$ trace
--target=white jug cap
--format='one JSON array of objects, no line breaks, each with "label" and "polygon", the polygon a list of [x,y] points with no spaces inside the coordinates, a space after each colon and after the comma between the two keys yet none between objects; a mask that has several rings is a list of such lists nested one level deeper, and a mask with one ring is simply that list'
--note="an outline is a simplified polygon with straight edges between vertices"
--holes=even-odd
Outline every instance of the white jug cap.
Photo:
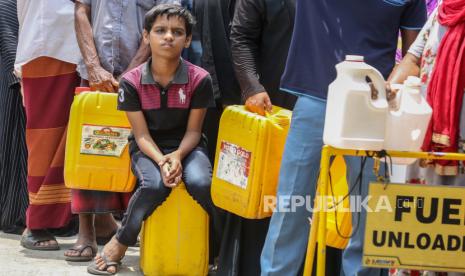
[{"label": "white jug cap", "polygon": [[364,61],[364,57],[363,56],[355,55],[346,55],[346,61],[357,62],[362,62]]},{"label": "white jug cap", "polygon": [[420,87],[422,83],[421,84],[421,79],[417,77],[413,76],[409,76],[404,82],[404,85],[411,87]]},{"label": "white jug cap", "polygon": [[394,83],[390,83],[391,90],[392,89],[396,90],[400,90],[402,89],[404,85],[402,84]]}]

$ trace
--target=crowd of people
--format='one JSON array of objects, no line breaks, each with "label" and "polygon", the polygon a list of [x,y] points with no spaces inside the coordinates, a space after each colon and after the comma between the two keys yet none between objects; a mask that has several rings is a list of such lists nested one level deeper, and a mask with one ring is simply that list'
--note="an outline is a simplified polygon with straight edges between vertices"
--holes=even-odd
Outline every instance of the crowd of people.
[{"label": "crowd of people", "polygon": [[[90,261],[88,272],[94,274],[115,274],[128,247],[137,245],[142,222],[158,207],[181,181],[185,183],[187,191],[208,212],[212,226],[210,262],[218,275],[298,275],[302,273],[310,225],[307,219],[313,215],[303,206],[292,212],[274,212],[271,218],[256,220],[245,219],[215,207],[210,194],[212,167],[221,112],[230,105],[243,103],[253,112],[264,114],[275,105],[292,110],[292,120],[282,159],[277,192],[277,197],[315,196],[320,163],[328,86],[336,77],[335,65],[344,60],[346,55],[362,55],[366,62],[380,71],[389,84],[402,83],[409,76],[419,76],[422,81],[422,92],[433,109],[433,117],[422,148],[426,151],[462,152],[465,136],[463,104],[465,87],[465,0],[425,1],[421,0],[181,0],[0,0],[0,228],[3,232],[21,234],[21,246],[30,250],[60,250],[56,237],[78,235],[75,244],[63,253],[67,261]],[[63,174],[67,124],[75,89],[79,86],[86,86],[93,90],[118,94],[118,109],[126,113],[132,128],[129,144],[132,171],[139,181],[133,193],[123,193],[69,189],[65,186]],[[352,216],[353,224],[360,225],[345,250],[328,248],[329,275],[388,275],[388,270],[364,267],[362,261],[365,215],[363,208],[360,213]],[[449,161],[419,162],[409,167],[408,179],[427,184],[464,186],[463,163]],[[349,189],[353,195],[367,196],[369,182],[375,179],[372,171],[373,161],[369,158],[363,169],[357,157],[346,157],[349,187],[355,185],[358,172],[363,170],[364,176],[361,190]],[[403,59],[396,65],[399,38]],[[409,272],[396,270],[395,275]],[[99,253],[97,245],[105,245]]]}]

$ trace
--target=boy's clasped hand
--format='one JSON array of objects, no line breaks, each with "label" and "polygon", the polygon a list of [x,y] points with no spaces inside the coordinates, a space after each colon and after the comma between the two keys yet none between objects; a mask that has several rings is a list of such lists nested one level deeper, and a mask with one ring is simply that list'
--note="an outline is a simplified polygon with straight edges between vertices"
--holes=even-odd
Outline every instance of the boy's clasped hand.
[{"label": "boy's clasped hand", "polygon": [[164,156],[158,164],[160,168],[160,172],[162,177],[163,182],[166,187],[173,188],[177,186],[181,182],[182,174],[182,167],[180,154],[176,151],[171,153]]}]

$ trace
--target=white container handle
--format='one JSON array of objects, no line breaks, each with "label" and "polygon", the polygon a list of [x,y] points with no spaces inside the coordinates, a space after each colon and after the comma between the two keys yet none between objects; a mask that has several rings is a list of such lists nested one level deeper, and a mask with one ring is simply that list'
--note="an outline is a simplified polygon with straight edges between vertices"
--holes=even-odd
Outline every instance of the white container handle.
[{"label": "white container handle", "polygon": [[377,90],[379,94],[376,100],[372,100],[371,103],[377,108],[386,108],[387,104],[385,80],[384,78],[379,71],[374,68],[370,68],[367,74],[367,75],[373,82],[373,84]]}]

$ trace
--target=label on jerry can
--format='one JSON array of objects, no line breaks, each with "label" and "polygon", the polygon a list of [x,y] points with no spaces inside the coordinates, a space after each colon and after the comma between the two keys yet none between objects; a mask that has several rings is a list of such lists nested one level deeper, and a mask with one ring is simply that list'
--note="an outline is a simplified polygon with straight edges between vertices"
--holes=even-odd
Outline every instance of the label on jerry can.
[{"label": "label on jerry can", "polygon": [[251,152],[246,150],[243,148],[234,144],[229,143],[225,141],[222,141],[219,156],[217,175],[217,178],[219,178],[234,185],[238,186],[246,190],[248,181],[251,159]]},{"label": "label on jerry can", "polygon": [[82,131],[82,135],[80,153],[83,154],[88,154],[106,156],[113,156],[120,157],[123,151],[128,143],[128,138],[132,129],[126,128],[106,126],[87,125],[83,125]]}]

